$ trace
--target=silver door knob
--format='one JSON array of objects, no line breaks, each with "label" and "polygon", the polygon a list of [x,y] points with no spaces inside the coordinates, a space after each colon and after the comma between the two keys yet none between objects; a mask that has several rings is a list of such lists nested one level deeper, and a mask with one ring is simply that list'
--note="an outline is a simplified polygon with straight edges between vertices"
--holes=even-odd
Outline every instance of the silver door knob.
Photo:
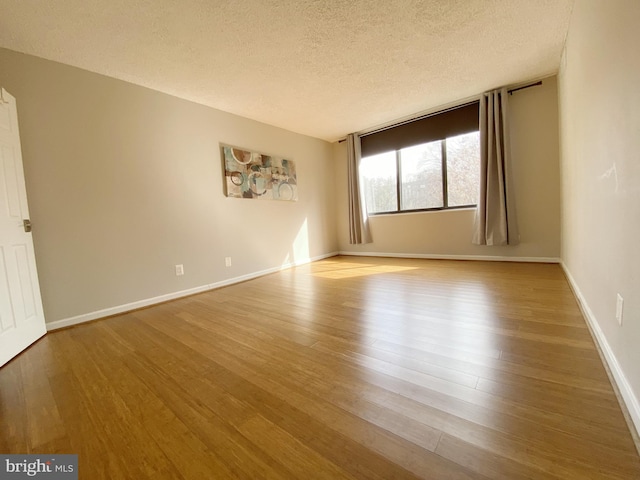
[{"label": "silver door knob", "polygon": [[32,225],[29,219],[24,219],[23,222],[24,231],[27,233],[31,232],[32,230]]}]

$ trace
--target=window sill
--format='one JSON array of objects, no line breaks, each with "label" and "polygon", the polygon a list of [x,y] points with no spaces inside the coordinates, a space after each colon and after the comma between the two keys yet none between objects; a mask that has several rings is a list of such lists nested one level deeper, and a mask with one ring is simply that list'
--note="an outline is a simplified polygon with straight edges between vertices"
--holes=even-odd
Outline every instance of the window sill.
[{"label": "window sill", "polygon": [[459,211],[476,210],[478,205],[470,205],[468,206],[452,207],[411,210],[388,212],[367,213],[369,218],[384,216],[388,216],[407,215],[429,213],[455,212]]}]

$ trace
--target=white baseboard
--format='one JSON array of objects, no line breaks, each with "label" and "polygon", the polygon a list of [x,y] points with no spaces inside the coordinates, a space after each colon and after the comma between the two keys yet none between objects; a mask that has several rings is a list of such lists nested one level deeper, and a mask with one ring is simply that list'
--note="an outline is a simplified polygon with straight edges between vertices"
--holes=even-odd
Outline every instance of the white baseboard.
[{"label": "white baseboard", "polygon": [[586,301],[573,277],[564,262],[560,263],[576,298],[579,306],[583,314],[598,345],[624,403],[637,433],[640,433],[640,403],[634,393],[618,361],[605,336],[593,312]]},{"label": "white baseboard", "polygon": [[526,257],[504,256],[461,255],[435,254],[420,254],[367,252],[340,251],[339,254],[345,256],[364,256],[377,257],[400,258],[432,259],[455,260],[497,261],[504,262],[518,262],[541,263],[560,263],[560,258],[556,257]]},{"label": "white baseboard", "polygon": [[500,261],[523,262],[559,263],[561,259],[553,257],[514,257],[492,256],[454,255],[422,254],[387,253],[373,252],[357,252],[342,251],[333,252],[296,262],[290,262],[281,266],[263,270],[217,282],[133,302],[75,316],[47,323],[47,330],[50,331],[126,312],[183,297],[253,279],[262,276],[296,266],[339,255],[350,256],[360,256],[406,258],[440,259],[463,260]]},{"label": "white baseboard", "polygon": [[338,255],[338,251],[294,262],[290,262],[281,266],[254,272],[214,283],[200,286],[151,298],[145,299],[76,316],[47,323],[47,331],[51,331],[110,316],[146,307],[187,296],[215,289],[249,280],[297,266],[313,262]]}]

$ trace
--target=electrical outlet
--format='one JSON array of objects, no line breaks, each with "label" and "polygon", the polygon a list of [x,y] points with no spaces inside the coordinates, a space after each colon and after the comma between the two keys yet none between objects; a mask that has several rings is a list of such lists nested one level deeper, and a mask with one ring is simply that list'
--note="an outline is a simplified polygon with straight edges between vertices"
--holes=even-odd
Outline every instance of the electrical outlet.
[{"label": "electrical outlet", "polygon": [[175,272],[176,276],[180,276],[184,275],[184,268],[182,264],[178,264],[180,265],[175,265]]},{"label": "electrical outlet", "polygon": [[617,295],[616,312],[616,319],[621,327],[622,324],[623,316],[623,307],[624,301],[622,296],[618,293]]},{"label": "electrical outlet", "polygon": [[231,257],[225,257],[225,265],[226,267],[230,267],[232,264]]}]

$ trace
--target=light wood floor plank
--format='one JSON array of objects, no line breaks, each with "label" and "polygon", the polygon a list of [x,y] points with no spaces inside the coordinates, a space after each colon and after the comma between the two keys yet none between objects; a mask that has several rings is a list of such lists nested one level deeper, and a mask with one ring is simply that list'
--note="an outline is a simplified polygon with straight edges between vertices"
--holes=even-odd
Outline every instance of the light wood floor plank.
[{"label": "light wood floor plank", "polygon": [[81,478],[104,479],[172,478],[289,479],[307,478],[386,479],[630,479],[640,478],[640,458],[590,334],[558,265],[350,257],[336,257],[235,285],[48,334],[0,370],[0,453],[79,453]]}]

